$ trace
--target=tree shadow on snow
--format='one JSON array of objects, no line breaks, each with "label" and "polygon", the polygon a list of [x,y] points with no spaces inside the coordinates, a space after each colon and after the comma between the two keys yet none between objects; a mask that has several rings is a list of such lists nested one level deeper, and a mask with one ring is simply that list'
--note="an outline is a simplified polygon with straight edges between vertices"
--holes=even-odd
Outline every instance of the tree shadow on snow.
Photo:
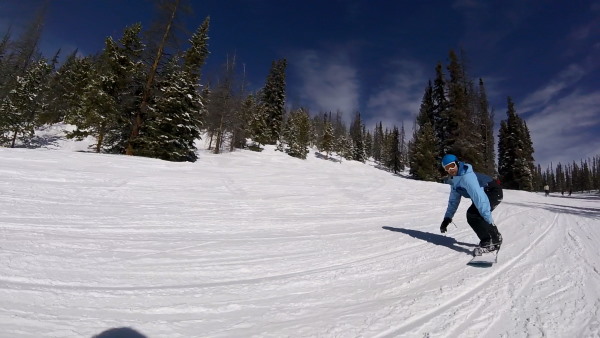
[{"label": "tree shadow on snow", "polygon": [[467,254],[471,256],[473,251],[464,247],[476,247],[476,244],[469,243],[459,242],[454,238],[436,234],[409,229],[399,228],[384,226],[383,229],[395,232],[403,233],[412,237],[418,239],[437,245],[447,247],[455,251]]},{"label": "tree shadow on snow", "polygon": [[19,139],[20,143],[15,145],[15,148],[21,148],[34,149],[48,147],[57,147],[59,142],[63,137],[55,135],[48,135],[40,136],[36,135],[31,138],[24,140],[20,140]]},{"label": "tree shadow on snow", "polygon": [[341,163],[341,160],[335,158],[331,155],[328,156],[328,155],[320,153],[321,152],[315,152],[315,157],[317,158],[326,160],[338,163]]},{"label": "tree shadow on snow", "polygon": [[503,204],[507,204],[531,208],[532,205],[537,205],[539,208],[547,210],[552,212],[559,213],[571,214],[584,217],[598,219],[600,218],[600,208],[591,208],[571,206],[562,205],[547,203],[516,203],[503,201]]},{"label": "tree shadow on snow", "polygon": [[569,199],[588,200],[600,200],[600,193],[588,194],[580,194],[576,193],[571,196],[566,195],[550,194],[549,198],[550,197],[562,198]]}]

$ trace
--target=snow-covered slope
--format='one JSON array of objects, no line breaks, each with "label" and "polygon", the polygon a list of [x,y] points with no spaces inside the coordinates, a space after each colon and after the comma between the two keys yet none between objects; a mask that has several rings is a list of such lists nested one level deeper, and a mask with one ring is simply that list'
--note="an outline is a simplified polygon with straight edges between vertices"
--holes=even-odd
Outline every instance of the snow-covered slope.
[{"label": "snow-covered slope", "polygon": [[505,240],[498,263],[489,269],[467,266],[471,250],[477,241],[464,216],[469,201],[464,200],[446,236],[438,232],[447,201],[448,186],[405,179],[357,162],[335,162],[317,158],[313,152],[305,162],[270,149],[260,153],[241,151],[219,155],[202,153],[197,163],[171,163],[152,159],[56,150],[0,149],[0,337],[88,337],[112,327],[132,327],[148,337],[596,337],[600,336],[600,196],[580,195],[567,198],[506,190],[504,202],[493,213]]}]

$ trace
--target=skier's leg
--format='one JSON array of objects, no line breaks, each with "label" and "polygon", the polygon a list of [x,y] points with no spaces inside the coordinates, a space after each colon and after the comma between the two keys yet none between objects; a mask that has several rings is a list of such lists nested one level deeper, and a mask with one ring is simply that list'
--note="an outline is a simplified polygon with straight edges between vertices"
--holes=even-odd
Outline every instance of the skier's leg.
[{"label": "skier's leg", "polygon": [[[492,211],[499,205],[503,198],[503,191],[501,186],[494,181],[493,181],[488,184],[489,185],[483,189],[488,197],[490,205]],[[497,226],[488,224],[486,222],[486,226],[490,235],[492,242],[497,245],[498,249],[503,240],[502,236],[498,230]]]},{"label": "skier's leg", "polygon": [[481,242],[482,243],[488,242],[492,239],[488,228],[488,224],[483,217],[482,217],[474,204],[472,204],[467,211],[467,221],[468,223],[477,235]]}]

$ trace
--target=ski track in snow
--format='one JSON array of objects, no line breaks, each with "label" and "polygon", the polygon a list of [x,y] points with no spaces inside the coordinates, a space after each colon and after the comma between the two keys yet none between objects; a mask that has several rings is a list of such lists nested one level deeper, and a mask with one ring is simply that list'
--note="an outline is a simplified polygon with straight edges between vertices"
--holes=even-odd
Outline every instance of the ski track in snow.
[{"label": "ski track in snow", "polygon": [[[480,281],[471,288],[467,288],[464,292],[444,304],[439,305],[431,311],[425,313],[418,317],[412,319],[401,326],[394,328],[388,332],[384,332],[382,336],[391,337],[397,336],[402,332],[415,328],[420,328],[421,326],[432,318],[438,317],[440,313],[446,312],[449,308],[454,307],[458,304],[469,304],[473,294],[480,294],[489,288],[488,286],[492,280],[497,279],[498,275],[512,266],[532,249],[547,233],[555,222],[553,222],[530,246],[518,255],[512,258],[506,263],[500,267],[492,271],[488,274]],[[482,306],[480,305],[471,313],[468,315],[470,316],[481,311]],[[456,334],[462,333],[467,328],[461,327]],[[501,227],[501,223],[497,225]]]},{"label": "ski track in snow", "polygon": [[471,201],[464,199],[446,235],[438,233],[447,202],[448,185],[407,180],[357,162],[334,163],[313,156],[303,162],[271,149],[258,153],[243,151],[219,155],[203,153],[197,163],[172,163],[144,158],[44,150],[0,149],[0,261],[0,337],[89,337],[112,327],[130,326],[151,337],[600,337],[600,251],[600,198],[596,195],[574,195],[573,199],[507,190],[504,200],[493,214],[505,241],[496,264],[489,269],[466,266],[477,239],[464,218]]}]

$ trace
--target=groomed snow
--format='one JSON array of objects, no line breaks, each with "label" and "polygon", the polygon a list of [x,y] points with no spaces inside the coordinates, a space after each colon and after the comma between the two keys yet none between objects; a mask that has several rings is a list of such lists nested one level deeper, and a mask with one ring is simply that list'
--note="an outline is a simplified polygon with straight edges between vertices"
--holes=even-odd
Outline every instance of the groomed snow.
[{"label": "groomed snow", "polygon": [[324,160],[311,153],[306,161],[295,159],[270,148],[261,153],[239,151],[218,155],[202,152],[197,163],[172,163],[153,159],[77,152],[82,147],[58,147],[59,150],[0,149],[0,337],[89,337],[113,327],[130,327],[150,337],[600,337],[600,196],[592,194],[564,197],[505,190],[504,202],[492,213],[505,241],[499,256],[499,263],[488,269],[467,266],[476,238],[464,219],[470,201],[464,200],[446,236],[438,232],[447,202],[448,185],[408,180],[361,163]]}]

